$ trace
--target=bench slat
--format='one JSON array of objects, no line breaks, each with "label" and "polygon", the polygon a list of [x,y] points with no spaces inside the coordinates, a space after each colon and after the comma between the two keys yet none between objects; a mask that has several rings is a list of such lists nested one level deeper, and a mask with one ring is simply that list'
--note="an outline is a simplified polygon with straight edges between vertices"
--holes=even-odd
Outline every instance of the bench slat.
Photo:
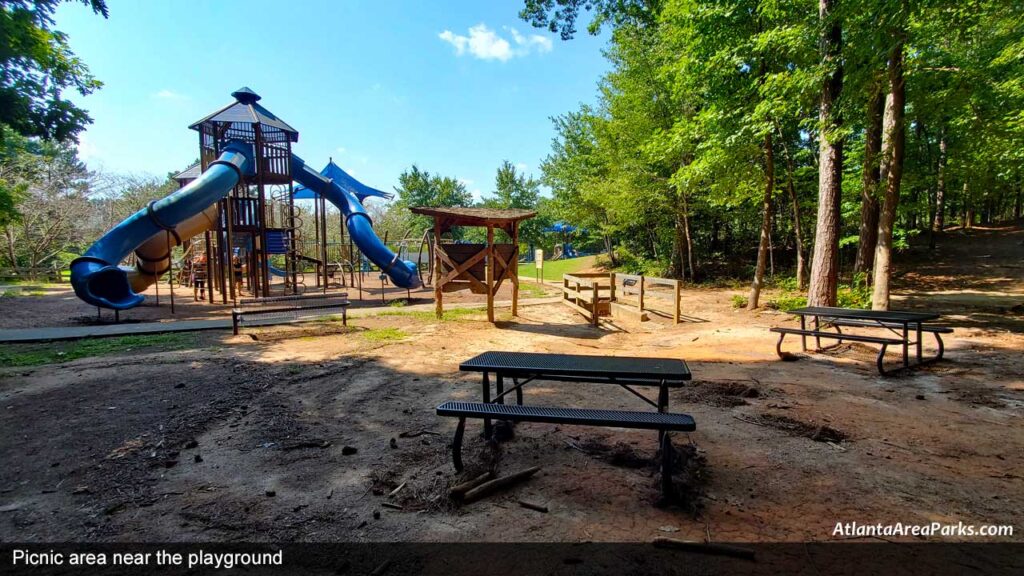
[{"label": "bench slat", "polygon": [[507,420],[561,424],[601,426],[669,431],[693,431],[696,427],[693,418],[687,414],[611,410],[511,405],[470,402],[449,401],[437,406],[436,413],[441,416],[484,419],[488,418]]},{"label": "bench slat", "polygon": [[792,334],[808,336],[819,338],[828,338],[851,341],[885,344],[902,344],[904,340],[898,339],[859,335],[855,334],[807,330],[803,330],[794,328],[774,327],[769,331],[782,334]]}]

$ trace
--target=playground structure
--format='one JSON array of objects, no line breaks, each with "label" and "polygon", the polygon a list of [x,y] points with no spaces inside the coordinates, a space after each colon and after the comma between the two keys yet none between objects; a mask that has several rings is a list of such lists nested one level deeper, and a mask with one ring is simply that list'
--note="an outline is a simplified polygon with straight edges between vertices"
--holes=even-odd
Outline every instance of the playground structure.
[{"label": "playground structure", "polygon": [[580,255],[573,245],[569,240],[570,236],[580,230],[575,226],[562,222],[556,222],[542,231],[557,234],[561,237],[562,242],[554,244],[551,260],[576,258]]},{"label": "playground structure", "polygon": [[[432,244],[435,305],[435,311],[438,318],[443,317],[443,293],[467,289],[478,294],[487,294],[487,321],[494,322],[494,297],[504,280],[508,279],[512,284],[511,314],[518,316],[518,264],[519,242],[518,232],[520,222],[533,217],[537,213],[527,210],[454,207],[450,208],[411,207],[412,213],[433,217],[433,240]],[[456,243],[452,240],[444,241],[443,236],[450,233],[455,226],[469,226],[486,228],[486,244]],[[495,243],[495,229],[506,235],[506,242]]]},{"label": "playground structure", "polygon": [[[617,273],[594,272],[563,274],[563,304],[583,315],[592,326],[598,326],[601,317],[620,315],[642,322],[650,320],[650,314],[656,314],[672,318],[673,324],[679,324],[683,317],[681,310],[682,280]],[[651,306],[652,300],[669,305],[667,310],[659,306]]]},{"label": "playground structure", "polygon": [[[409,289],[421,286],[416,265],[399,257],[377,237],[362,202],[368,196],[389,197],[386,193],[364,186],[331,162],[319,173],[291,151],[299,132],[258,103],[261,97],[246,87],[231,93],[236,101],[189,126],[199,133],[200,162],[175,177],[181,189],[147,206],[108,232],[71,265],[71,281],[77,295],[87,303],[116,310],[130,309],[145,300],[140,293],[166,273],[174,274],[173,247],[182,246],[186,256],[179,267],[190,266],[187,276],[212,304],[216,289],[223,304],[236,302],[242,290],[257,298],[301,294],[307,287],[306,273],[314,274],[316,288],[326,293],[330,286],[345,287],[344,272],[348,270],[350,286],[371,262],[396,286]],[[328,200],[340,210],[341,241],[330,246],[326,217]],[[304,239],[302,211],[295,200],[313,199],[314,236]],[[272,282],[272,277],[283,278],[281,283]]]}]

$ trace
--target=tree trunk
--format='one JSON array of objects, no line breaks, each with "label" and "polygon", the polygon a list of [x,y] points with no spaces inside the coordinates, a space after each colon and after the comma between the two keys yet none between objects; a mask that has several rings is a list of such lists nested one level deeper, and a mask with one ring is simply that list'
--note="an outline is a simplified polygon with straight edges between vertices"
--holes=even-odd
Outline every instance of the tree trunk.
[{"label": "tree trunk", "polygon": [[807,273],[804,242],[801,223],[800,202],[795,190],[795,167],[793,158],[789,151],[784,135],[779,128],[780,142],[786,156],[787,178],[787,190],[792,205],[794,238],[796,253],[796,273],[798,290],[803,291],[807,286]]},{"label": "tree trunk", "polygon": [[747,304],[747,309],[752,310],[757,309],[760,293],[762,289],[770,242],[770,236],[773,212],[773,199],[775,178],[774,173],[774,156],[772,136],[770,132],[765,135],[764,145],[765,161],[765,191],[763,201],[763,215],[756,267],[750,293]]},{"label": "tree trunk", "polygon": [[837,102],[842,90],[843,72],[840,58],[842,46],[841,27],[832,12],[836,0],[819,0],[819,17],[825,24],[821,44],[822,59],[826,69],[832,69],[823,84],[819,113],[820,127],[819,158],[819,198],[808,302],[812,306],[830,306],[836,303],[839,263],[840,212],[843,153],[843,142],[839,129],[842,123]]},{"label": "tree trunk", "polygon": [[688,198],[684,192],[682,196],[683,210],[683,220],[684,234],[686,242],[686,251],[691,283],[696,281],[692,238],[689,219]]},{"label": "tree trunk", "polygon": [[878,239],[875,257],[872,308],[876,310],[888,310],[890,303],[890,286],[893,231],[899,199],[905,149],[905,88],[903,70],[903,51],[904,31],[897,31],[896,44],[893,48],[888,65],[890,85],[890,92],[886,102],[884,125],[885,132],[891,145],[885,191],[879,221]]},{"label": "tree trunk", "polygon": [[869,273],[872,268],[877,240],[879,212],[878,189],[880,178],[879,154],[882,144],[883,116],[886,98],[881,88],[874,89],[868,105],[862,178],[862,186],[861,197],[862,201],[858,247],[854,267],[854,273]]},{"label": "tree trunk", "polygon": [[685,279],[685,246],[686,242],[683,227],[683,206],[682,200],[680,197],[676,203],[674,229],[673,248],[671,263],[671,274],[674,279]]},{"label": "tree trunk", "polygon": [[1014,220],[1018,222],[1021,218],[1022,208],[1022,194],[1021,185],[1019,185],[1016,194],[1014,208]]},{"label": "tree trunk", "polygon": [[940,133],[939,150],[939,155],[934,210],[934,217],[931,228],[932,233],[930,243],[930,248],[935,249],[935,236],[942,233],[944,228],[945,214],[945,174],[947,159],[947,143],[944,130]]},{"label": "tree trunk", "polygon": [[970,197],[969,181],[965,180],[963,184],[963,197],[964,207],[963,228],[968,229],[973,228],[974,220],[974,207]]}]

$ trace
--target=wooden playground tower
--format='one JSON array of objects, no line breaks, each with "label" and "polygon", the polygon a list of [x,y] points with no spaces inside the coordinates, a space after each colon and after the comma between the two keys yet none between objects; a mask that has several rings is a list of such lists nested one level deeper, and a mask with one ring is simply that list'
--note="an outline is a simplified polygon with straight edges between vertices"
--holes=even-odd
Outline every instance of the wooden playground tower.
[{"label": "wooden playground tower", "polygon": [[[313,198],[314,238],[304,239],[303,212],[297,204],[291,169],[291,145],[298,140],[298,131],[257,103],[261,97],[246,87],[232,93],[236,101],[189,126],[199,133],[200,161],[174,177],[181,188],[199,177],[221,153],[220,146],[231,139],[253,143],[256,174],[242,178],[228,196],[218,201],[215,226],[186,242],[184,264],[193,279],[204,282],[205,299],[214,304],[217,291],[223,304],[236,303],[243,291],[252,297],[300,294],[305,291],[308,266],[313,265],[316,289],[326,293],[329,286],[346,286],[344,272],[326,262],[349,262],[350,281],[354,286],[358,255],[350,240],[346,247],[344,219],[340,218],[341,240],[332,252],[333,260],[328,259],[328,229],[326,201],[318,195]],[[271,258],[278,258],[284,266],[274,267]],[[283,278],[282,282],[272,282],[274,275]],[[337,272],[341,279],[332,281]]]},{"label": "wooden playground tower", "polygon": [[[507,279],[512,283],[511,314],[517,317],[518,289],[518,262],[519,246],[518,235],[520,222],[533,217],[536,213],[529,210],[452,207],[448,208],[412,207],[411,212],[433,218],[433,239],[435,312],[438,318],[443,317],[443,293],[468,289],[475,293],[487,295],[487,321],[494,322],[494,298],[503,281]],[[486,228],[486,244],[457,243],[453,241],[444,242],[442,236],[458,226]],[[507,235],[507,243],[495,243],[495,229]]]}]

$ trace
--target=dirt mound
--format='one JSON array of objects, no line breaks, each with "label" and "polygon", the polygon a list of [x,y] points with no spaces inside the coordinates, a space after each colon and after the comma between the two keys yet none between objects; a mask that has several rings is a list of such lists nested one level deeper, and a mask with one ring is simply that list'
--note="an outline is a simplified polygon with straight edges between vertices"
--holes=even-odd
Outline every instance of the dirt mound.
[{"label": "dirt mound", "polygon": [[683,388],[683,396],[686,402],[705,404],[718,407],[728,408],[750,404],[746,399],[757,398],[763,395],[756,381],[750,380],[722,380],[718,381],[700,380],[694,380],[691,384]]},{"label": "dirt mound", "polygon": [[756,417],[757,423],[769,427],[784,431],[792,435],[806,437],[819,442],[839,443],[850,439],[847,434],[837,429],[827,425],[820,425],[806,422],[786,416],[773,414],[763,414]]}]

